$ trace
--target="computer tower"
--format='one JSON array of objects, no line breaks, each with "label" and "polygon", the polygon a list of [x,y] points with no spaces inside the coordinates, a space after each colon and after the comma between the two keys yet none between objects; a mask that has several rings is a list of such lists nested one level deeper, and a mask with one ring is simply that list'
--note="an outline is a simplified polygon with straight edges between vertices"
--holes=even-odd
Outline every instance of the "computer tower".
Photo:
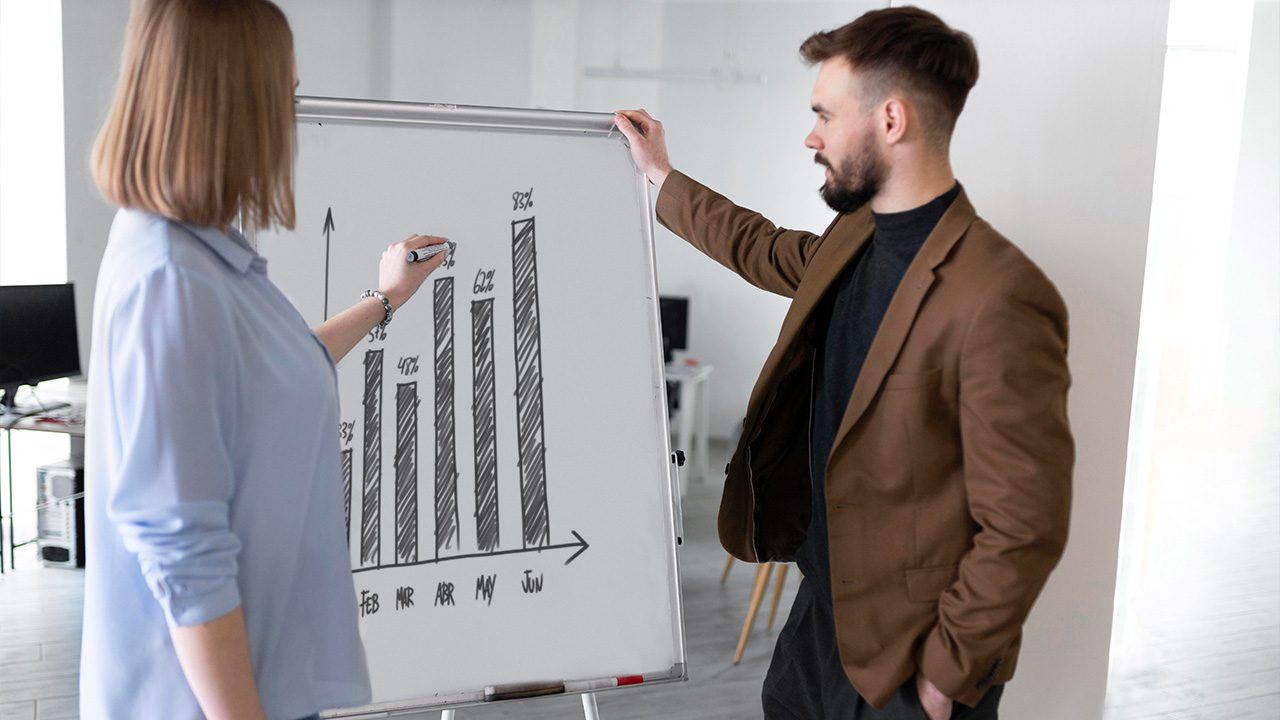
[{"label": "computer tower", "polygon": [[48,567],[82,568],[85,564],[84,485],[84,470],[78,463],[68,460],[37,468],[37,550],[41,563]]}]

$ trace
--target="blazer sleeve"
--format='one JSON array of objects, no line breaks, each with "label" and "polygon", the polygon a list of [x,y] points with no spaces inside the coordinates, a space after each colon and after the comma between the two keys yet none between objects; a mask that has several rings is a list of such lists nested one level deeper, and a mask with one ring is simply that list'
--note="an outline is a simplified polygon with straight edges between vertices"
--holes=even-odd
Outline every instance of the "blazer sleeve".
[{"label": "blazer sleeve", "polygon": [[779,228],[759,213],[737,206],[726,198],[677,171],[672,171],[662,185],[656,205],[657,218],[663,225],[702,252],[759,288],[787,297],[793,297],[820,237],[810,232]]},{"label": "blazer sleeve", "polygon": [[960,423],[966,488],[971,516],[979,526],[973,545],[959,563],[958,578],[939,600],[939,619],[920,649],[920,671],[948,696],[970,706],[978,702],[1020,643],[1022,625],[1063,551],[1068,536],[1074,447],[1067,416],[1067,394],[1070,382],[1067,360],[1068,324],[1066,306],[1048,279],[1029,263],[992,285],[966,333],[960,360]]}]

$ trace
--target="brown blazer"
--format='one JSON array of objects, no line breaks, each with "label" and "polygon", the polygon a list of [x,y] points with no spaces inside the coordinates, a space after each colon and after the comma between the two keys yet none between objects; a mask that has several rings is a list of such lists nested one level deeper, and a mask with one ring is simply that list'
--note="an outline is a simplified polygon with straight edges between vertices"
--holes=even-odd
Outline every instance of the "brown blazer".
[{"label": "brown blazer", "polygon": [[[950,697],[973,706],[990,686],[1012,678],[1019,650],[1022,624],[1066,545],[1074,451],[1067,416],[1067,310],[1055,287],[1022,252],[977,216],[962,188],[906,272],[869,350],[827,461],[826,488],[832,586],[837,642],[844,669],[861,695],[878,708],[918,670]],[[757,562],[790,560],[806,534],[810,512],[809,433],[817,307],[831,285],[873,233],[870,209],[837,217],[822,235],[778,228],[762,216],[735,204],[676,171],[661,188],[656,211],[662,224],[757,287],[792,298],[791,306],[750,398],[740,442],[728,467],[719,517],[720,541],[735,558]]]}]

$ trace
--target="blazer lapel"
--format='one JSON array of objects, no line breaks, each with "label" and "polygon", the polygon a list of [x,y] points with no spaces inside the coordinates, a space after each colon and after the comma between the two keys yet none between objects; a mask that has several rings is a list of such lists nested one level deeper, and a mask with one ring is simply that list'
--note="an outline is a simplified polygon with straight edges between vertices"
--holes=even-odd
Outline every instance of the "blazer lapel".
[{"label": "blazer lapel", "polygon": [[[808,324],[809,319],[839,275],[871,238],[874,228],[871,212],[865,209],[844,219],[839,233],[831,232],[821,240],[821,245],[812,259],[785,319],[775,348],[775,352],[787,352],[794,347],[797,337]],[[782,356],[773,359],[780,365],[782,361]]]},{"label": "blazer lapel", "polygon": [[960,192],[928,237],[906,272],[888,307],[866,357],[832,446],[836,448],[860,418],[876,395],[897,358],[923,302],[935,280],[934,269],[945,261],[951,250],[976,218],[976,214],[961,186]]}]

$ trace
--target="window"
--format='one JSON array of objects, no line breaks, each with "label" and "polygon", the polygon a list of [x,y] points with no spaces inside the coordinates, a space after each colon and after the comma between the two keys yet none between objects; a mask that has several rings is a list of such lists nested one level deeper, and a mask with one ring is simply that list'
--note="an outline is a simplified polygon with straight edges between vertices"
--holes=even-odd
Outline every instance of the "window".
[{"label": "window", "polygon": [[1277,4],[1248,0],[1173,0],[1171,4],[1130,439],[1106,716],[1110,720],[1191,716],[1198,709],[1215,718],[1273,713],[1280,684],[1280,456],[1280,289],[1275,274],[1280,262],[1280,144],[1277,140]]},{"label": "window", "polygon": [[61,2],[10,2],[0,2],[0,284],[45,284],[66,282],[65,184]]}]

